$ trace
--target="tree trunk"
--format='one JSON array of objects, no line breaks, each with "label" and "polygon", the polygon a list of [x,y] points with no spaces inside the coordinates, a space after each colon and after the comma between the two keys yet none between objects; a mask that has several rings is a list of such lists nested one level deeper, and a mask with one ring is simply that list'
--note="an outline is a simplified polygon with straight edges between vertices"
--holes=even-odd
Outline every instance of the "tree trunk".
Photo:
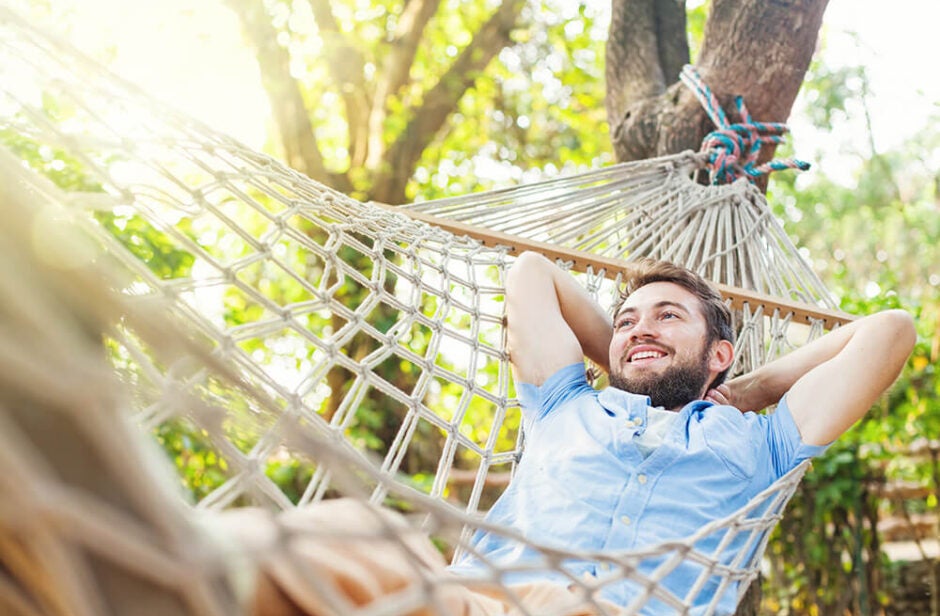
[{"label": "tree trunk", "polygon": [[[637,160],[699,148],[703,137],[714,128],[694,95],[677,80],[681,66],[689,59],[684,22],[684,2],[672,0],[614,0],[607,52],[607,108],[612,140],[619,161]],[[734,95],[741,95],[755,120],[771,122],[786,121],[813,55],[827,0],[713,0],[705,29],[704,39],[696,67],[707,85],[713,90],[727,110]],[[772,156],[772,148],[767,147],[761,157],[764,161]]]},{"label": "tree trunk", "polygon": [[759,575],[751,584],[748,588],[737,607],[736,615],[738,616],[749,615],[747,616],[761,614],[762,584],[763,576]]}]

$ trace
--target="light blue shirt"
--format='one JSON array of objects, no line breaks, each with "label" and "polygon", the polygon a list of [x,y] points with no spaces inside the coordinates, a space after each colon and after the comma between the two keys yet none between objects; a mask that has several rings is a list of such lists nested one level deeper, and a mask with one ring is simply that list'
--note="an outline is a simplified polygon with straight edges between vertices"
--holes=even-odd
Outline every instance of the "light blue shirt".
[{"label": "light blue shirt", "polygon": [[[636,438],[648,425],[649,398],[613,388],[597,391],[587,383],[582,363],[560,369],[540,387],[527,384],[518,385],[527,445],[512,482],[485,517],[487,522],[516,530],[533,543],[575,551],[622,551],[642,548],[689,536],[705,524],[730,515],[803,460],[820,454],[827,448],[803,444],[784,398],[772,414],[742,413],[735,408],[695,400],[680,411],[661,444],[647,458],[637,449]],[[485,563],[516,568],[543,561],[534,549],[496,533],[478,531],[471,542],[475,554],[467,553],[450,568],[461,575],[486,576],[491,569]],[[604,575],[595,562],[568,559],[563,566],[571,577],[549,569],[511,572],[501,580],[508,584],[542,580],[568,585],[576,577]],[[685,562],[661,582],[680,598],[684,597],[702,570],[696,564]],[[625,578],[602,588],[601,598],[626,606],[640,590]],[[718,613],[734,613],[737,588],[732,584],[722,596]],[[718,579],[712,578],[694,604],[706,605],[714,594]],[[673,611],[653,599],[642,613],[657,614]],[[644,559],[640,571],[649,575],[660,562],[656,559]],[[710,554],[719,543],[716,536],[696,547]]]}]

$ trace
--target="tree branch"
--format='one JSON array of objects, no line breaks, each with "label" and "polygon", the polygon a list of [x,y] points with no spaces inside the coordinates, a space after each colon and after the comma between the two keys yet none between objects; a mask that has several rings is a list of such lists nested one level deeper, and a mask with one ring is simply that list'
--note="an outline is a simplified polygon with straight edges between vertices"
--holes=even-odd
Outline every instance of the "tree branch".
[{"label": "tree branch", "polygon": [[400,203],[404,198],[404,188],[421,154],[456,107],[461,97],[474,82],[478,75],[510,40],[510,33],[516,24],[525,0],[504,0],[492,17],[482,26],[468,46],[464,49],[447,72],[442,77],[426,94],[420,107],[414,110],[411,118],[403,132],[388,150],[378,171],[372,198],[385,203]]},{"label": "tree branch", "polygon": [[408,81],[410,72],[424,29],[440,5],[440,0],[410,0],[399,17],[375,91],[368,123],[369,140],[368,155],[365,164],[369,169],[378,167],[385,152],[384,124],[388,114],[388,99],[399,91]]},{"label": "tree branch", "polygon": [[227,5],[235,12],[241,22],[244,34],[254,48],[261,72],[262,82],[268,97],[279,133],[286,161],[289,166],[321,182],[326,183],[344,192],[351,190],[351,185],[345,175],[329,173],[325,167],[322,155],[318,147],[302,93],[297,82],[290,74],[290,59],[287,51],[277,43],[277,33],[261,3],[254,0],[226,0]]},{"label": "tree branch", "polygon": [[370,93],[364,77],[364,62],[362,54],[356,44],[343,34],[334,16],[329,0],[308,0],[322,40],[330,76],[344,102],[348,129],[349,153],[352,168],[361,165],[367,155],[369,144]]},{"label": "tree branch", "polygon": [[605,73],[607,84],[606,107],[612,134],[631,105],[640,100],[662,94],[666,87],[664,75],[659,60],[659,46],[657,42],[656,13],[655,6],[660,0],[613,0],[611,21],[606,49]]},{"label": "tree branch", "polygon": [[672,0],[668,2],[659,2],[655,3],[656,13],[656,33],[657,53],[662,74],[667,84],[677,80],[683,67],[690,62],[690,50],[688,45],[685,0]]},{"label": "tree branch", "polygon": [[406,5],[398,21],[390,46],[388,58],[385,64],[384,80],[387,84],[387,92],[392,95],[408,82],[409,73],[425,28],[431,18],[438,10],[441,0],[410,0]]}]

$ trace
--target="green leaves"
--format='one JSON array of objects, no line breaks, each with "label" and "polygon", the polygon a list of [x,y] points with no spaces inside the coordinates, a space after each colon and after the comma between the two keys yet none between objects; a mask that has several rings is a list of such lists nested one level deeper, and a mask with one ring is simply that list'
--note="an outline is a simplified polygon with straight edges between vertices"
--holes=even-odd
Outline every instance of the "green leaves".
[{"label": "green leaves", "polygon": [[[138,215],[120,214],[109,211],[96,214],[98,221],[110,232],[135,256],[147,265],[161,279],[179,278],[190,274],[195,258],[191,253],[183,249],[167,234],[157,229]],[[190,225],[182,224],[177,228],[186,229]]]},{"label": "green leaves", "polygon": [[[877,520],[893,517],[901,520],[905,511],[937,513],[937,473],[930,458],[914,451],[919,444],[940,434],[940,383],[936,375],[940,351],[940,219],[937,213],[936,173],[930,166],[940,142],[940,134],[934,121],[915,137],[889,151],[877,152],[870,132],[844,148],[854,154],[855,170],[846,175],[844,157],[828,156],[815,161],[816,173],[798,182],[792,173],[772,176],[769,200],[796,244],[804,247],[816,270],[847,312],[862,315],[890,308],[903,308],[914,314],[920,338],[907,367],[893,387],[857,426],[844,435],[814,466],[782,521],[773,550],[778,555],[768,593],[795,610],[828,613],[838,605],[851,605],[862,611],[888,599],[874,574],[865,574],[883,563],[877,539]],[[807,115],[822,132],[866,116],[869,82],[864,66],[828,67],[816,62],[804,87]],[[919,485],[935,494],[890,500],[878,496],[882,485]],[[872,129],[866,121],[852,125]]]},{"label": "green leaves", "polygon": [[598,7],[590,4],[560,3],[548,0],[528,7],[524,14],[525,23],[514,35],[515,44],[503,50],[461,100],[457,113],[451,116],[440,137],[426,150],[408,187],[408,200],[429,199],[509,185],[546,173],[553,174],[562,169],[583,169],[613,161],[604,105],[603,57],[606,34],[603,17]]}]

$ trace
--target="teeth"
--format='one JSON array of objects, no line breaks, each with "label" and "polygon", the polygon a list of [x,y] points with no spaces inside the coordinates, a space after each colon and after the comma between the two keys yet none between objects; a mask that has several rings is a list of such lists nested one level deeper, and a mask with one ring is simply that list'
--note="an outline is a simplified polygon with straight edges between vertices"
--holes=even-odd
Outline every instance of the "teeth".
[{"label": "teeth", "polygon": [[630,359],[631,362],[639,359],[656,358],[661,357],[662,353],[657,352],[653,351],[645,351],[643,352],[639,352],[633,355]]}]

